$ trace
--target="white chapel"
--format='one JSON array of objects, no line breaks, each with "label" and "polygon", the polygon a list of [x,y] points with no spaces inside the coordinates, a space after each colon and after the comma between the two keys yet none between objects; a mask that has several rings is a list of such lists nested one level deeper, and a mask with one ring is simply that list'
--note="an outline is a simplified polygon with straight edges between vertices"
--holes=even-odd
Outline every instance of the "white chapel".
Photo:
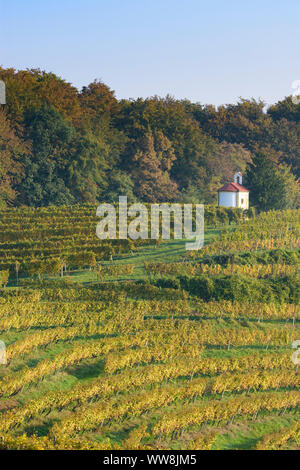
[{"label": "white chapel", "polygon": [[226,184],[222,188],[218,189],[218,205],[225,207],[234,207],[241,208],[245,210],[249,208],[249,190],[242,186],[242,175],[240,172],[236,172],[234,176],[234,182]]}]

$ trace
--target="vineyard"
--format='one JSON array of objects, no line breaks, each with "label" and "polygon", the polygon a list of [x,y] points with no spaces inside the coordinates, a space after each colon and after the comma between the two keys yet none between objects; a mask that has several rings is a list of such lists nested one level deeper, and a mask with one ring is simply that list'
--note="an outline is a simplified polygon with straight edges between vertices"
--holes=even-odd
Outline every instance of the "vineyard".
[{"label": "vineyard", "polygon": [[0,339],[6,344],[6,364],[0,365],[0,449],[144,449],[208,449],[300,449],[300,383],[299,366],[292,361],[292,343],[300,338],[300,292],[299,269],[300,211],[269,212],[245,218],[237,211],[209,207],[205,216],[205,247],[200,251],[184,252],[184,243],[174,244],[161,240],[129,240],[100,241],[95,234],[97,220],[94,207],[81,205],[70,208],[9,209],[1,211],[0,234]]}]

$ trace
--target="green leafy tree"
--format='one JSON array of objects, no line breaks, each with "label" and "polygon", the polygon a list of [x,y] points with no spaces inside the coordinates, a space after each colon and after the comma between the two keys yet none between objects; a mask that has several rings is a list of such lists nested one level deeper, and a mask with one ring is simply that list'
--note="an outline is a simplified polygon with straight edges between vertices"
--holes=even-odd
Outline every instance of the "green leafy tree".
[{"label": "green leafy tree", "polygon": [[25,172],[25,176],[20,187],[21,202],[31,206],[46,206],[50,204],[60,205],[73,203],[74,199],[69,188],[66,185],[66,168],[70,154],[70,146],[75,135],[75,131],[71,124],[67,123],[63,117],[55,108],[48,105],[44,105],[38,109],[34,109],[27,113],[25,121],[26,127],[26,136],[32,143],[32,155],[27,156],[24,160]]},{"label": "green leafy tree", "polygon": [[107,161],[109,151],[109,147],[99,139],[92,134],[82,134],[78,134],[73,142],[73,153],[67,169],[68,177],[67,176],[68,187],[72,188],[72,193],[76,200],[85,202],[94,203],[98,200],[104,200],[108,186],[107,170],[109,169]]},{"label": "green leafy tree", "polygon": [[31,152],[30,145],[27,145],[22,138],[22,130],[20,126],[19,129],[20,138],[17,134],[4,111],[0,109],[0,207],[4,207],[15,202],[18,194],[17,187],[23,176],[24,169],[22,162],[26,155],[30,156]]},{"label": "green leafy tree", "polygon": [[113,170],[108,173],[108,187],[105,195],[102,199],[106,202],[113,203],[117,203],[119,196],[127,196],[129,202],[131,203],[136,202],[136,198],[134,194],[134,183],[131,177],[127,172],[118,170]]},{"label": "green leafy tree", "polygon": [[263,211],[274,209],[282,209],[285,207],[286,199],[286,188],[284,180],[277,170],[276,165],[264,152],[256,152],[251,163],[248,164],[245,176],[245,184],[250,191],[250,201],[258,210]]},{"label": "green leafy tree", "polygon": [[267,113],[275,120],[280,120],[284,118],[289,121],[293,121],[298,122],[300,121],[300,105],[293,102],[292,96],[289,96],[279,101],[275,104],[269,107]]},{"label": "green leafy tree", "polygon": [[284,193],[284,208],[289,209],[294,209],[300,207],[300,188],[299,179],[297,179],[289,167],[285,164],[280,164],[277,169],[277,171],[283,182],[285,190]]}]

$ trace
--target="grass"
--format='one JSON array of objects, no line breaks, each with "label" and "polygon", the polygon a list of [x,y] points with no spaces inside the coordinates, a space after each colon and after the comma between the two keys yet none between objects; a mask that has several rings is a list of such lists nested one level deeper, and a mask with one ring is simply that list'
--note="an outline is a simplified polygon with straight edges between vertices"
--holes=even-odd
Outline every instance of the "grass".
[{"label": "grass", "polygon": [[295,413],[290,413],[283,416],[270,416],[260,417],[254,424],[241,418],[238,423],[232,425],[230,431],[220,432],[214,444],[213,449],[216,450],[220,449],[225,450],[245,450],[254,448],[259,440],[265,435],[279,431],[283,428],[288,426],[300,419],[299,414]]}]

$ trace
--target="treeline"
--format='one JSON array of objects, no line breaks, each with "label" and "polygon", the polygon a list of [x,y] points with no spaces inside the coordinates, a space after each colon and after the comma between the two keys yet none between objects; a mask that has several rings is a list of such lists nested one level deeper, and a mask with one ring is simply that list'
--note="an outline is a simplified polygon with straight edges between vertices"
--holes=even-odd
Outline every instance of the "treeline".
[{"label": "treeline", "polygon": [[259,210],[299,207],[300,145],[300,105],[295,105],[289,97],[264,111],[264,102],[242,99],[236,104],[216,107],[168,97],[117,101],[113,91],[101,81],[94,81],[80,91],[56,75],[38,70],[19,71],[0,68],[0,79],[6,81],[7,103],[0,111],[0,207],[11,205],[43,206],[117,201],[119,195],[127,195],[130,201],[158,202],[169,201],[215,204],[217,200],[217,189],[223,184],[232,180],[233,174],[237,169],[245,173],[244,183],[251,191],[251,203]]}]

